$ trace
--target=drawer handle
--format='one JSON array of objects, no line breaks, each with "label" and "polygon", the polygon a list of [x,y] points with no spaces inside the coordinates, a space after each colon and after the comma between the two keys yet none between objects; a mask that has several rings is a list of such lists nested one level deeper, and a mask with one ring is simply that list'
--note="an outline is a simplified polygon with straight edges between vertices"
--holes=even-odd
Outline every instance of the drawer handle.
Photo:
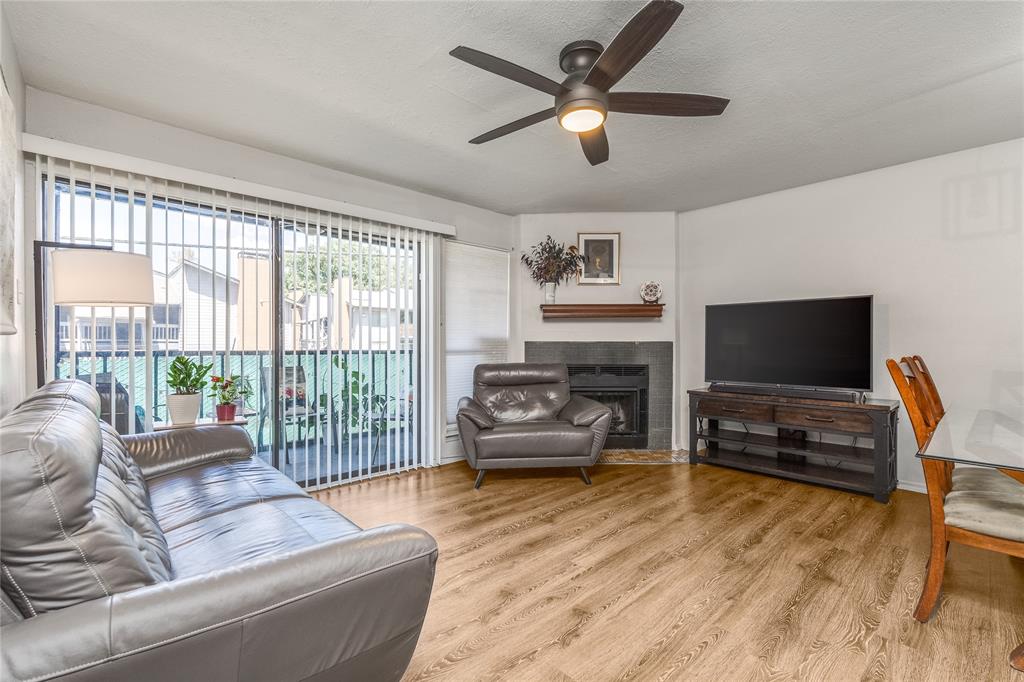
[{"label": "drawer handle", "polygon": [[820,417],[816,417],[808,415],[805,415],[805,419],[810,421],[826,423],[831,423],[835,421],[834,418],[828,417],[829,418]]},{"label": "drawer handle", "polygon": [[720,409],[724,412],[739,414],[745,413],[745,409],[731,408],[727,407],[723,407]]}]

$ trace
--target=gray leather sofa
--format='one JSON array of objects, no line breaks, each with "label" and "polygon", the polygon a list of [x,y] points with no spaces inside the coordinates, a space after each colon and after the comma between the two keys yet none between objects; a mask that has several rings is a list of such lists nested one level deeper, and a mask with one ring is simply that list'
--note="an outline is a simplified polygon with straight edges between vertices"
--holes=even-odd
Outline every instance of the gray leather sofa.
[{"label": "gray leather sofa", "polygon": [[408,665],[421,629],[432,586],[438,547],[427,533],[411,526],[393,525],[365,530],[312,498],[276,470],[251,457],[252,443],[243,429],[213,426],[121,437],[97,416],[100,404],[96,391],[81,381],[56,381],[42,388],[0,421],[0,555],[2,680],[398,680]]},{"label": "gray leather sofa", "polygon": [[457,415],[457,424],[468,462],[478,472],[475,487],[480,488],[487,470],[536,467],[579,467],[584,482],[591,484],[586,468],[595,464],[607,437],[612,415],[609,407],[588,398],[570,395],[567,367],[563,364],[509,363],[478,365],[474,371],[474,396],[460,399]]}]

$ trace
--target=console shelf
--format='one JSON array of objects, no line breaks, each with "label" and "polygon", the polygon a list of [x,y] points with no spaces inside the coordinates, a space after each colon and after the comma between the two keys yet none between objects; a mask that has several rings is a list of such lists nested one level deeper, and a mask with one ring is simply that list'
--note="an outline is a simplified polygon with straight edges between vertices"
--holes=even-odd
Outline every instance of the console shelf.
[{"label": "console shelf", "polygon": [[873,461],[873,448],[809,440],[792,439],[770,434],[750,433],[743,431],[715,428],[709,428],[697,433],[700,440],[734,444],[739,446],[754,447],[805,456],[809,455],[824,458],[870,465]]},{"label": "console shelf", "polygon": [[809,483],[829,486],[871,495],[874,491],[872,472],[832,467],[827,465],[808,462],[795,462],[779,461],[775,456],[750,452],[737,449],[735,445],[718,448],[713,456],[702,459],[702,463],[718,465],[756,473],[766,474]]},{"label": "console shelf", "polygon": [[[896,456],[896,428],[898,402],[886,400],[872,400],[860,403],[748,394],[697,389],[689,391],[691,463],[722,466],[874,495],[877,501],[886,502],[897,481]],[[821,434],[831,434],[831,440],[849,439],[849,443],[821,442]],[[763,433],[765,427],[775,428],[778,433]],[[747,429],[752,426],[763,431],[755,434]]]}]

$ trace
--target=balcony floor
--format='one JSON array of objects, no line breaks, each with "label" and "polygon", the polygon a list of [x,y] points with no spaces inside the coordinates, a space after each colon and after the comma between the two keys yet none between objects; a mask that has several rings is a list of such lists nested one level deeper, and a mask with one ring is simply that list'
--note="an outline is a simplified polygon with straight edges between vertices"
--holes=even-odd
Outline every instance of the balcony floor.
[{"label": "balcony floor", "polygon": [[[351,448],[348,441],[342,443],[340,455],[336,446],[314,441],[288,443],[279,451],[278,468],[290,478],[301,485],[321,485],[344,482],[368,476],[372,467],[373,473],[385,473],[401,467],[412,461],[412,442],[407,448],[404,442],[396,444],[394,431],[387,435],[382,434],[374,454],[374,436],[351,437]],[[257,451],[256,456],[272,465],[272,451],[268,446]]]}]

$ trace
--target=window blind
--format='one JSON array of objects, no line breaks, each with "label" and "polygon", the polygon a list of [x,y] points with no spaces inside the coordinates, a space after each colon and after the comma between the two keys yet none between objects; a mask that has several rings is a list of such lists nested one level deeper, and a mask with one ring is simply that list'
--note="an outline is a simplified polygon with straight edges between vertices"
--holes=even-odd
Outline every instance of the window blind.
[{"label": "window blind", "polygon": [[449,240],[445,243],[444,264],[445,305],[446,417],[448,424],[454,424],[458,401],[463,396],[472,395],[473,371],[477,364],[506,362],[508,358],[509,326],[509,253],[502,251]]},{"label": "window blind", "polygon": [[[436,350],[441,236],[421,230],[39,155],[32,157],[38,235],[53,241],[103,245],[152,256],[156,304],[151,308],[46,307],[47,378],[74,377],[88,381],[104,394],[108,420],[124,434],[153,429],[154,422],[166,419],[166,366],[180,354],[213,366],[211,374],[243,376],[255,391],[242,411],[259,454],[309,489],[435,463],[440,438]],[[214,416],[214,398],[206,395],[200,416]]]}]

